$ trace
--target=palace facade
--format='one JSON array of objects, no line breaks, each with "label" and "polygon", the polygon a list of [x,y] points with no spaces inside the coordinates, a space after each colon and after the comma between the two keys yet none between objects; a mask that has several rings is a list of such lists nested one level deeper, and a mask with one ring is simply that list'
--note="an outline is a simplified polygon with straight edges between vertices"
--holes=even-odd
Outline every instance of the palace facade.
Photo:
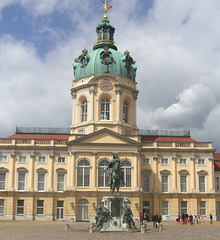
[{"label": "palace facade", "polygon": [[211,212],[215,220],[220,217],[220,196],[216,187],[220,177],[218,165],[214,166],[214,150],[211,142],[199,142],[190,137],[190,131],[154,130],[138,130],[136,123],[136,101],[139,93],[136,87],[136,73],[137,67],[129,52],[119,53],[114,40],[115,29],[106,16],[96,28],[97,39],[90,53],[85,48],[73,64],[74,77],[71,94],[73,100],[72,123],[69,129],[17,128],[15,134],[5,139],[0,139],[0,219],[21,220],[48,220],[93,221],[96,214],[96,208],[99,204],[102,197],[110,194],[108,172],[103,172],[116,152],[122,163],[125,185],[120,188],[120,194],[127,197],[134,216],[138,217],[140,212],[147,212],[149,216],[158,213],[162,215],[163,220],[175,220],[178,215],[185,213],[202,216],[207,219]]}]

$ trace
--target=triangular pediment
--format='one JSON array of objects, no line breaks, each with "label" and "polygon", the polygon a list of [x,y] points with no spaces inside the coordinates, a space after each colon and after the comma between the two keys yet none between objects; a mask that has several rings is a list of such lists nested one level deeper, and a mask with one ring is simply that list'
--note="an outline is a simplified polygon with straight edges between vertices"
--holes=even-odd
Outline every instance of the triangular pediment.
[{"label": "triangular pediment", "polygon": [[133,145],[138,145],[139,143],[127,137],[112,131],[108,129],[103,129],[93,133],[83,136],[77,139],[73,140],[68,143],[68,145],[77,144],[106,144],[110,145],[112,144]]}]

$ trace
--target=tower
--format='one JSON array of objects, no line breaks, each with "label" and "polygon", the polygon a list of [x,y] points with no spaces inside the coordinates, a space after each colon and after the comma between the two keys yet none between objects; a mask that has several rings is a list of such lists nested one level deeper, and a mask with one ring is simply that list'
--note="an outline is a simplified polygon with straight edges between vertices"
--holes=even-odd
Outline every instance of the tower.
[{"label": "tower", "polygon": [[117,51],[117,46],[114,40],[114,35],[115,29],[110,23],[110,22],[105,14],[101,24],[98,25],[96,29],[97,35],[97,40],[94,44],[93,51],[89,52],[85,48],[79,57],[75,59],[73,66],[75,79],[74,77],[71,92],[73,100],[73,109],[71,130],[71,134],[89,134],[104,128],[107,128],[120,134],[125,135],[137,135],[136,116],[136,102],[138,93],[135,80],[137,67],[133,59],[127,50],[123,54]]}]

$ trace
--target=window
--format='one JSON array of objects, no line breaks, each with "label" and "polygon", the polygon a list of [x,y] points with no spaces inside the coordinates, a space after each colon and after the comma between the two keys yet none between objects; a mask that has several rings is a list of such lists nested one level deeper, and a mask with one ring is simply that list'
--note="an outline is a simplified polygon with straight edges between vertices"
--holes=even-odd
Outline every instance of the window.
[{"label": "window", "polygon": [[127,102],[124,101],[123,104],[123,122],[128,123],[128,110],[129,106]]},{"label": "window", "polygon": [[187,165],[187,159],[180,159],[179,162],[180,165]]},{"label": "window", "polygon": [[180,175],[180,188],[181,192],[187,192],[187,176],[185,175]]},{"label": "window", "polygon": [[0,162],[3,162],[1,163],[5,162],[6,164],[7,160],[7,156],[0,156]]},{"label": "window", "polygon": [[198,165],[205,165],[205,159],[198,159]]},{"label": "window", "polygon": [[18,200],[17,203],[17,215],[24,215],[24,200]]},{"label": "window", "polygon": [[27,159],[26,156],[19,156],[18,162],[21,163],[27,163]]},{"label": "window", "polygon": [[64,191],[64,184],[65,174],[61,173],[58,173],[57,176],[57,191]]},{"label": "window", "polygon": [[168,165],[169,164],[168,159],[166,159],[162,158],[161,160],[160,158],[160,164],[163,165]]},{"label": "window", "polygon": [[169,214],[169,202],[167,201],[162,201],[162,215],[168,216]]},{"label": "window", "polygon": [[220,178],[219,177],[215,177],[215,189],[216,191],[220,191]]},{"label": "window", "polygon": [[43,215],[44,213],[44,200],[37,200],[37,215]]},{"label": "window", "polygon": [[199,176],[199,191],[201,192],[205,192],[205,180],[206,176],[200,175]]},{"label": "window", "polygon": [[161,178],[161,184],[162,192],[168,192],[168,187],[169,189],[168,184],[168,177],[170,176],[166,175],[162,175]]},{"label": "window", "polygon": [[18,173],[18,190],[21,191],[25,190],[25,183],[26,177],[26,173]]},{"label": "window", "polygon": [[127,136],[131,136],[132,135],[132,131],[127,129],[125,129],[125,135]]},{"label": "window", "polygon": [[143,175],[142,178],[142,188],[144,192],[150,192],[150,175]]},{"label": "window", "polygon": [[0,216],[4,215],[4,204],[5,200],[4,199],[0,199]]},{"label": "window", "polygon": [[38,173],[38,191],[44,191],[45,185],[45,173]]},{"label": "window", "polygon": [[6,173],[1,173],[0,171],[0,190],[5,190],[6,182]]},{"label": "window", "polygon": [[60,163],[65,163],[66,161],[65,157],[58,157],[58,158],[57,162]]},{"label": "window", "polygon": [[87,120],[87,100],[84,100],[82,103],[82,107],[81,105],[82,111],[82,122],[88,121]]},{"label": "window", "polygon": [[104,172],[104,168],[105,170],[108,166],[109,162],[106,160],[104,160],[100,162],[98,168],[98,186],[101,187],[106,187],[110,184],[108,184],[109,180],[109,170],[106,171],[108,172]]},{"label": "window", "polygon": [[129,161],[125,160],[126,161],[122,161],[122,171],[124,175],[124,181],[126,185],[124,186],[127,187],[131,187],[131,163]]},{"label": "window", "polygon": [[200,216],[205,216],[206,214],[206,202],[204,201],[200,201]]},{"label": "window", "polygon": [[184,212],[185,214],[189,211],[187,211],[187,201],[181,201],[181,217]]},{"label": "window", "polygon": [[109,99],[105,98],[103,100],[102,98],[101,105],[101,120],[110,120],[110,103]]},{"label": "window", "polygon": [[79,162],[77,168],[77,186],[82,187],[89,187],[90,185],[90,163],[86,160],[82,160],[80,161]]},{"label": "window", "polygon": [[78,132],[78,134],[85,134],[85,129],[79,129]]},{"label": "window", "polygon": [[150,159],[148,158],[142,158],[142,164],[145,165],[150,165]]},{"label": "window", "polygon": [[46,157],[44,157],[40,156],[39,158],[38,156],[38,163],[46,163]]}]

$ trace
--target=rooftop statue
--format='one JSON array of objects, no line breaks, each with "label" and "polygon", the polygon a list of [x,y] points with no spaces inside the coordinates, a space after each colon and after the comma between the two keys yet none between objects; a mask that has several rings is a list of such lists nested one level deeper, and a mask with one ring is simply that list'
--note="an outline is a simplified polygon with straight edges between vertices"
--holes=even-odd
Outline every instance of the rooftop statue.
[{"label": "rooftop statue", "polygon": [[104,170],[104,172],[110,168],[111,168],[111,171],[109,173],[109,178],[110,190],[114,193],[116,187],[117,191],[117,195],[119,195],[119,191],[121,180],[124,186],[125,185],[124,180],[124,175],[122,170],[121,167],[122,166],[121,161],[118,157],[117,153],[116,152],[113,156],[113,158],[109,163],[108,167]]},{"label": "rooftop statue", "polygon": [[108,19],[107,12],[109,10],[112,8],[112,4],[108,4],[107,1],[107,0],[104,1],[106,2],[102,1],[104,4],[104,10],[105,8],[104,15],[104,19]]}]

